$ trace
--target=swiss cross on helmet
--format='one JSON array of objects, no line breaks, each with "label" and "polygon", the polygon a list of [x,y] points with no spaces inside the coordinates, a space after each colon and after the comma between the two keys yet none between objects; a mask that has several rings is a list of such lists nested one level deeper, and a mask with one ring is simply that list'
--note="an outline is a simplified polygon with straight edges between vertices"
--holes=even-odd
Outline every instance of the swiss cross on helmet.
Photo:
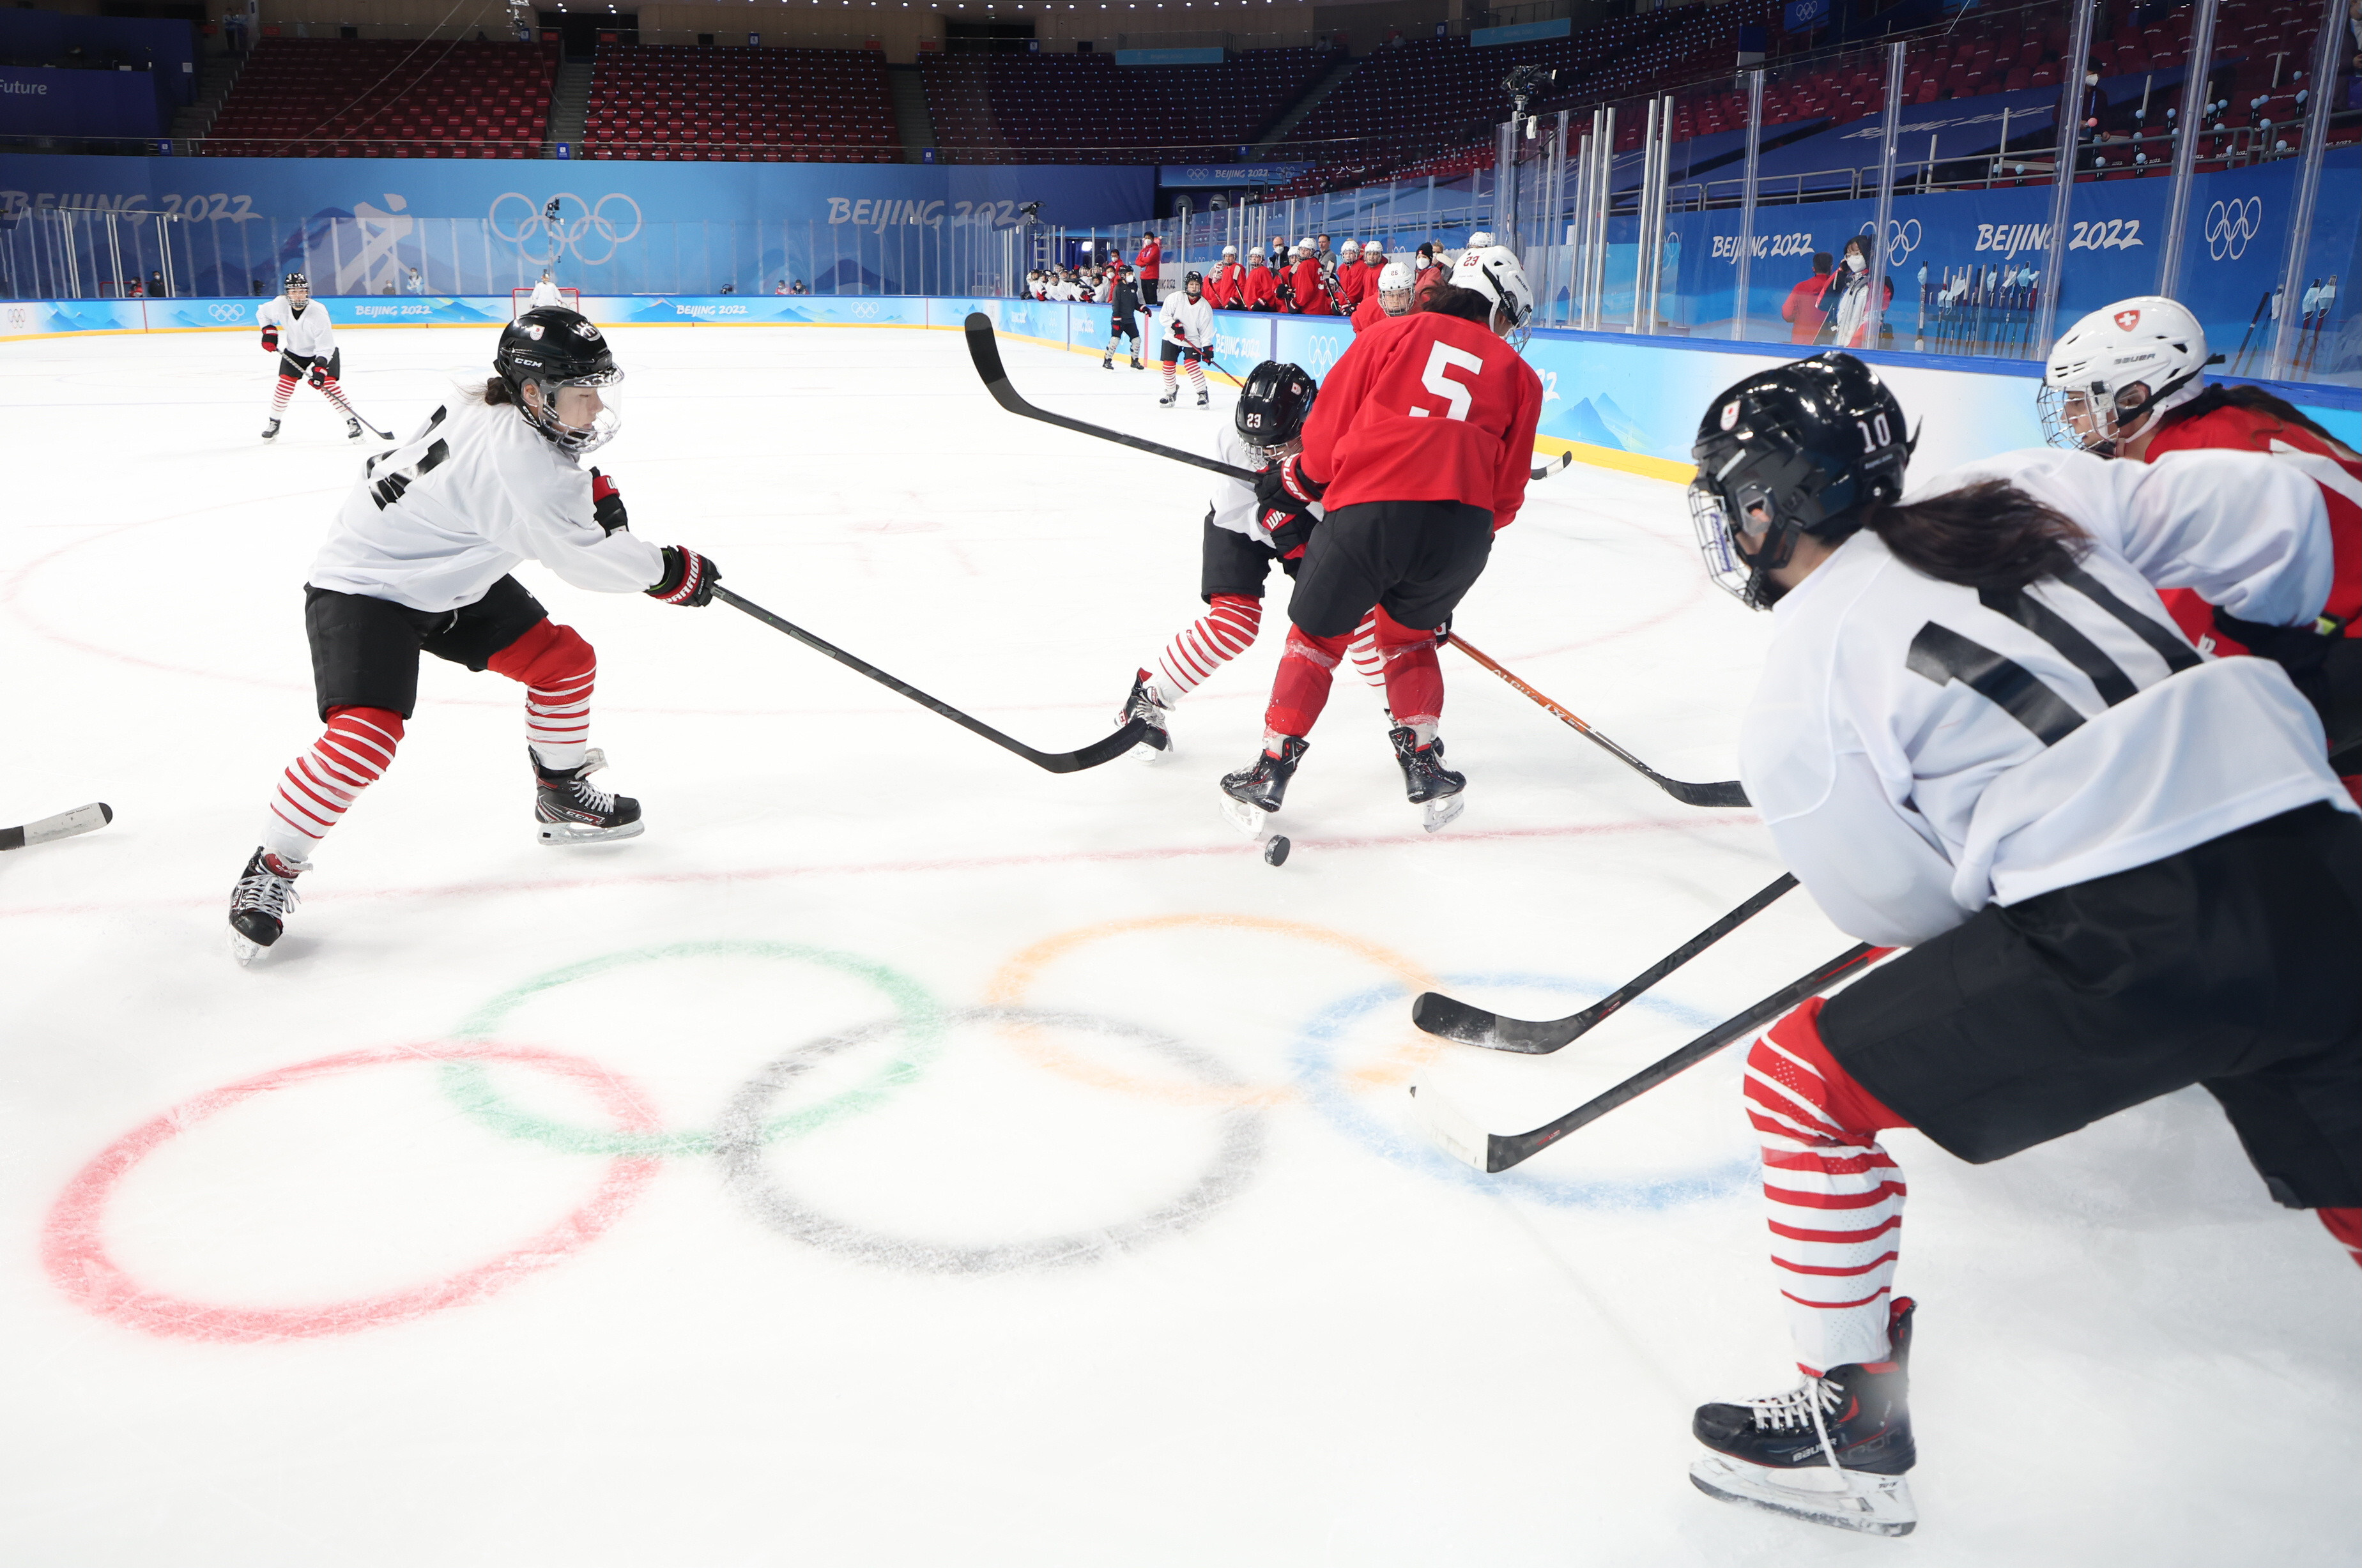
[{"label": "swiss cross on helmet", "polygon": [[[530,422],[561,450],[576,455],[592,451],[611,441],[621,426],[614,409],[604,406],[590,426],[568,425],[557,420],[557,392],[564,388],[612,389],[624,378],[600,329],[577,311],[546,305],[526,311],[503,329],[497,346],[493,368]],[[539,389],[535,399],[524,396],[528,386]]]},{"label": "swiss cross on helmet", "polygon": [[1870,366],[1849,354],[1830,352],[1750,376],[1716,396],[1702,421],[1692,452],[1699,471],[1688,492],[1698,540],[1711,578],[1750,608],[1769,608],[1784,590],[1767,575],[1789,564],[1801,533],[1836,543],[1861,528],[1869,507],[1898,499],[1915,436],[1906,436],[1903,408]]},{"label": "swiss cross on helmet", "polygon": [[1234,427],[1242,442],[1251,449],[1267,450],[1282,446],[1297,437],[1318,393],[1314,378],[1295,364],[1267,360],[1255,366],[1244,378],[1234,411]]}]

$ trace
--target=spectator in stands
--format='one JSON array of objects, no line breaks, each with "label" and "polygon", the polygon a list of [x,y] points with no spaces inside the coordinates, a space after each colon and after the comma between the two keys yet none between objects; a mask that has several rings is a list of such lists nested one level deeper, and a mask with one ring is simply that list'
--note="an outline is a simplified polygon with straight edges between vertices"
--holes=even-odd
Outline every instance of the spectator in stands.
[{"label": "spectator in stands", "polygon": [[1223,249],[1221,261],[1205,283],[1204,296],[1217,310],[1235,310],[1242,308],[1244,269],[1239,261],[1237,246],[1226,245]]},{"label": "spectator in stands", "polygon": [[1793,286],[1782,309],[1782,319],[1791,323],[1791,342],[1808,345],[1816,342],[1827,320],[1820,301],[1829,283],[1834,260],[1828,252],[1817,252],[1813,256],[1813,274]]},{"label": "spectator in stands", "polygon": [[1160,276],[1161,245],[1158,236],[1152,232],[1144,234],[1142,246],[1133,262],[1143,305],[1153,309],[1157,302],[1157,288]]},{"label": "spectator in stands", "polygon": [[722,295],[735,295],[734,280],[723,280],[718,290],[718,293]]},{"label": "spectator in stands", "polygon": [[407,268],[405,282],[408,292],[414,295],[422,295],[425,292],[425,282],[421,269],[416,265]]},{"label": "spectator in stands", "polygon": [[1276,312],[1280,309],[1276,292],[1276,276],[1266,263],[1264,254],[1259,247],[1251,249],[1242,284],[1242,308],[1248,311]]},{"label": "spectator in stands", "polygon": [[799,278],[791,283],[789,291],[790,294],[799,296],[808,294],[810,291],[806,283]]},{"label": "spectator in stands", "polygon": [[[1855,235],[1847,243],[1840,260],[1821,300],[1821,310],[1834,316],[1834,326],[1825,330],[1825,340],[1843,347],[1878,346],[1868,343],[1869,294],[1868,284],[1871,260],[1871,243],[1868,236]],[[1885,280],[1882,306],[1891,306],[1893,296],[1892,278]]]},{"label": "spectator in stands", "polygon": [[136,274],[125,282],[124,294],[126,298],[138,298],[144,295],[144,287]]},{"label": "spectator in stands", "polygon": [[790,291],[789,280],[783,275],[776,283],[774,292],[775,296],[786,296],[789,294]]},{"label": "spectator in stands", "polygon": [[153,298],[167,298],[169,294],[160,270],[153,270],[149,279],[148,296]]}]

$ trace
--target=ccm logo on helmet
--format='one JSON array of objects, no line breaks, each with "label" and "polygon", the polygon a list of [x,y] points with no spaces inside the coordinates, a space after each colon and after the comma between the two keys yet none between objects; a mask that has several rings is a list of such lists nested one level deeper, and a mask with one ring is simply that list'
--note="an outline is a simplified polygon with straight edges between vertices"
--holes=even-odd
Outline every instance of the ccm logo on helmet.
[{"label": "ccm logo on helmet", "polygon": [[2115,313],[2113,319],[2121,331],[2131,332],[2136,328],[2140,319],[2140,312],[2136,309],[2127,309]]}]

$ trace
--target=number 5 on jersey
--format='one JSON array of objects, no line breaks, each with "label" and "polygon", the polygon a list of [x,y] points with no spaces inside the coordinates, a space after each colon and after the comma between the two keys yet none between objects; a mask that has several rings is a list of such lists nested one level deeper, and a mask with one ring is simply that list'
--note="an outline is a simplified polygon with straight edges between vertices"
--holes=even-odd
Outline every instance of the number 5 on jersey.
[{"label": "number 5 on jersey", "polygon": [[[1454,367],[1471,373],[1482,373],[1485,361],[1479,356],[1440,341],[1434,343],[1421,379],[1424,387],[1445,400],[1449,406],[1442,417],[1465,422],[1472,404],[1473,396],[1469,387],[1451,378],[1449,373]],[[1435,411],[1415,403],[1408,411],[1409,417],[1431,417]]]}]

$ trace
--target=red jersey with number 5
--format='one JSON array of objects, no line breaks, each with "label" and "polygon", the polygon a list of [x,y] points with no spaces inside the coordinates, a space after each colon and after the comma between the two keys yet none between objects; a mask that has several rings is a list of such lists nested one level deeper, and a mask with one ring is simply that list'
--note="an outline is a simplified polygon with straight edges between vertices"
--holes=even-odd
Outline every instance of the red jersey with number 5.
[{"label": "red jersey with number 5", "polygon": [[1522,505],[1543,398],[1540,379],[1509,343],[1482,325],[1439,313],[1416,311],[1373,324],[1359,334],[1323,382],[1303,433],[1302,471],[1329,487],[1322,503],[1330,515],[1344,507],[1372,502],[1410,500],[1456,501],[1491,510],[1496,531],[1511,523]]}]

